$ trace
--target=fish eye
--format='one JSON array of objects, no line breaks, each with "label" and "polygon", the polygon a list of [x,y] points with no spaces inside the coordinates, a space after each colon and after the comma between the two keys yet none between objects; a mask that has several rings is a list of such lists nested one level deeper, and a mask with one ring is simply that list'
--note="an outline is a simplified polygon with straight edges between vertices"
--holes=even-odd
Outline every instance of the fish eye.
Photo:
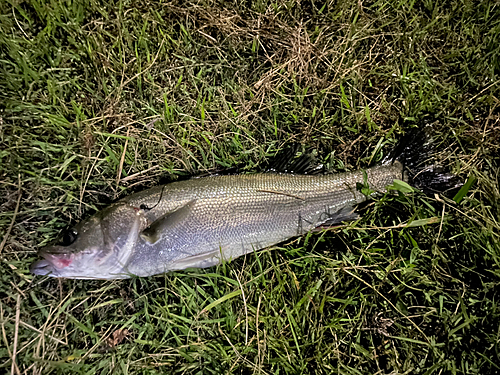
[{"label": "fish eye", "polygon": [[68,246],[72,244],[76,239],[78,235],[78,234],[74,229],[70,229],[66,231],[65,231],[62,237],[61,244],[63,246]]}]

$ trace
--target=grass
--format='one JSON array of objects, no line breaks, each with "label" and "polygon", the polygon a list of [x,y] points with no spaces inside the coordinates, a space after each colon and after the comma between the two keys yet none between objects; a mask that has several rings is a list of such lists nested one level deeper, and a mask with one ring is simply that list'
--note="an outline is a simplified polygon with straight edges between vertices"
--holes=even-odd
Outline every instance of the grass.
[{"label": "grass", "polygon": [[[495,2],[443,1],[409,2],[398,0],[324,2],[294,1],[218,2],[206,0],[200,2],[8,0],[0,3],[0,269],[1,372],[17,374],[154,374],[158,373],[325,374],[483,374],[500,372],[500,244],[499,144],[500,8]],[[331,231],[311,234],[211,269],[176,272],[156,277],[119,281],[56,280],[30,276],[28,266],[36,257],[36,250],[56,237],[61,229],[132,192],[187,176],[236,167],[241,172],[261,171],[278,151],[295,143],[314,151],[330,171],[348,171],[376,164],[392,149],[403,132],[432,123],[440,161],[466,181],[471,175],[478,180],[458,198],[412,193],[380,196],[367,208],[361,220]]]}]

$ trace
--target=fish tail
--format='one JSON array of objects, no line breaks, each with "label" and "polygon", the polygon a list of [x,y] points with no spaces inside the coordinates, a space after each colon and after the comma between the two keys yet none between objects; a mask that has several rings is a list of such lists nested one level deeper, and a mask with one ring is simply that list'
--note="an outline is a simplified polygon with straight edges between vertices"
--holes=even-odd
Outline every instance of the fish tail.
[{"label": "fish tail", "polygon": [[426,126],[423,128],[416,128],[409,131],[399,142],[393,151],[383,162],[383,164],[392,163],[398,161],[403,164],[405,176],[410,184],[428,194],[435,193],[445,193],[451,190],[458,188],[463,184],[459,177],[451,173],[444,163],[440,162],[439,145],[438,141],[431,136],[432,126]]}]

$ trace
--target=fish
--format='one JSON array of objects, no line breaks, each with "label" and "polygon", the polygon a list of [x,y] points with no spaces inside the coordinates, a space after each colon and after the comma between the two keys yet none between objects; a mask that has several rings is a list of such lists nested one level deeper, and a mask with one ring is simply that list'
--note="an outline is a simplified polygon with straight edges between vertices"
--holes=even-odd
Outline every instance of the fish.
[{"label": "fish", "polygon": [[333,174],[307,174],[314,171],[307,154],[291,163],[287,161],[281,166],[291,166],[296,173],[278,173],[279,169],[271,173],[221,175],[193,178],[154,187],[128,196],[112,204],[66,231],[59,242],[39,249],[39,255],[44,258],[31,264],[30,271],[36,275],[74,279],[124,279],[134,277],[146,277],[189,268],[207,268],[280,243],[309,232],[358,218],[356,206],[375,194],[386,193],[391,186],[403,186],[402,181],[426,193],[442,193],[459,187],[463,184],[456,175],[449,173],[445,167],[435,162],[435,143],[430,135],[433,127],[427,126],[422,129],[416,128],[409,131],[378,165],[362,170]]},{"label": "fish", "polygon": [[332,225],[356,218],[355,206],[368,198],[359,186],[368,186],[370,191],[384,193],[395,180],[407,180],[403,164],[397,160],[363,170],[334,174],[313,175],[290,173],[263,173],[215,176],[189,179],[151,188],[128,196],[114,203],[73,227],[63,235],[61,243],[43,248],[38,253],[43,259],[32,264],[30,269],[33,274],[72,279],[121,279],[133,277],[145,277],[188,268],[204,268],[235,259],[246,254],[278,244],[322,226]]}]

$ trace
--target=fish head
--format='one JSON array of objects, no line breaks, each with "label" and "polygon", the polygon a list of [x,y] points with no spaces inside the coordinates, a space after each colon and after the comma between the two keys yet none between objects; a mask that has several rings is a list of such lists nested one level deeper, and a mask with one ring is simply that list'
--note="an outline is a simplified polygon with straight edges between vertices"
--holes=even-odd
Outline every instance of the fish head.
[{"label": "fish head", "polygon": [[126,267],[127,262],[133,252],[141,230],[144,226],[146,221],[143,210],[134,207],[126,203],[117,203],[110,206],[78,224],[64,233],[56,244],[40,249],[39,254],[43,259],[32,264],[30,268],[31,272],[37,275],[78,279],[109,279],[126,278],[130,276],[127,272]]}]

